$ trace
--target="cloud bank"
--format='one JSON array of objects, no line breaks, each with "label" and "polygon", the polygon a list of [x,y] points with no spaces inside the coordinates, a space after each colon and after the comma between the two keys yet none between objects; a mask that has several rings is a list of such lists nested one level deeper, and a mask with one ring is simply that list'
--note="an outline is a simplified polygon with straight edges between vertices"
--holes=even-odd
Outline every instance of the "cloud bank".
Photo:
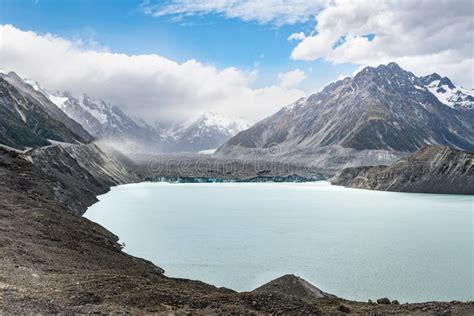
[{"label": "cloud bank", "polygon": [[316,16],[317,24],[313,33],[307,36],[300,33],[293,34],[288,38],[300,41],[291,53],[291,59],[312,61],[320,58],[333,63],[352,63],[362,65],[376,65],[393,61],[420,75],[435,72],[446,75],[468,88],[473,88],[474,4],[471,0],[447,1],[353,1],[335,0]]},{"label": "cloud bank", "polygon": [[305,72],[299,69],[295,69],[295,70],[284,73],[280,73],[278,76],[280,80],[280,86],[285,88],[289,88],[298,86],[306,77]]},{"label": "cloud bank", "polygon": [[0,68],[6,71],[16,71],[20,76],[30,78],[39,82],[44,87],[53,91],[68,91],[74,94],[88,93],[92,96],[104,99],[118,105],[127,113],[150,122],[155,121],[165,122],[182,120],[199,115],[205,111],[213,111],[241,117],[252,122],[267,116],[304,95],[303,91],[287,86],[277,84],[253,90],[251,86],[257,73],[243,71],[233,67],[221,69],[192,60],[179,63],[154,54],[150,55],[128,55],[104,51],[100,49],[88,49],[80,42],[75,42],[49,34],[42,35],[30,31],[26,32],[9,25],[2,25],[0,29]]}]

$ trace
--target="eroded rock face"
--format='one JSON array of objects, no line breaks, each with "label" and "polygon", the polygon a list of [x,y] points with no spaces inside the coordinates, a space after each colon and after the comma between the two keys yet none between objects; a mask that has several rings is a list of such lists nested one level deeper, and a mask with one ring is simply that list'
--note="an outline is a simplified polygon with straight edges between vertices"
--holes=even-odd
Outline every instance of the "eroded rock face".
[{"label": "eroded rock face", "polygon": [[341,185],[357,188],[389,191],[406,192],[435,193],[460,194],[474,194],[474,154],[446,147],[426,146],[415,153],[405,158],[401,159],[389,166],[383,166],[348,168],[343,170],[337,174],[331,181],[332,184]]}]

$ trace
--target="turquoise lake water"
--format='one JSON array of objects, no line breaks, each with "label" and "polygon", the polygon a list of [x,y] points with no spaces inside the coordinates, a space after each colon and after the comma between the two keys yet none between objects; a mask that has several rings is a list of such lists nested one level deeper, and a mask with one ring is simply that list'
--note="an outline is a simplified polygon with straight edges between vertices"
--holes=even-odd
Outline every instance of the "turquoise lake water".
[{"label": "turquoise lake water", "polygon": [[385,296],[403,302],[415,302],[437,300],[474,300],[473,280],[474,270],[473,258],[474,246],[473,226],[474,196],[395,193],[348,189],[319,182],[314,183],[238,183],[192,184],[142,183],[115,187],[108,193],[99,197],[100,201],[88,209],[85,216],[112,231],[126,244],[125,251],[130,254],[148,259],[166,270],[168,276],[195,279],[241,291],[250,290],[276,277],[289,273],[299,275],[323,290],[345,298],[364,301]]}]

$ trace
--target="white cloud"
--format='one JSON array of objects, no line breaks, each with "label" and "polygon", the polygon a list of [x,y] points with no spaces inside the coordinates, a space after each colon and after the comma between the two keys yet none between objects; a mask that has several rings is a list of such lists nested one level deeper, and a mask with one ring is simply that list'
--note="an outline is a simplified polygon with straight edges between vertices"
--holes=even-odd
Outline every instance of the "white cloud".
[{"label": "white cloud", "polygon": [[300,33],[294,33],[289,36],[287,40],[290,41],[294,40],[296,41],[300,41],[304,39],[306,37],[304,33],[302,32],[298,32]]},{"label": "white cloud", "polygon": [[296,87],[297,85],[303,81],[306,77],[305,72],[298,69],[295,69],[295,70],[283,73],[280,73],[278,76],[280,80],[280,86],[286,88]]},{"label": "white cloud", "polygon": [[[474,6],[471,0],[449,1],[445,0],[433,1],[353,1],[335,0],[316,16],[317,23],[314,34],[303,38],[292,51],[291,58],[299,60],[313,60],[321,58],[333,63],[353,63],[363,65],[376,65],[393,61],[420,75],[435,72],[447,75],[456,81],[468,87],[473,87],[473,70]],[[375,38],[371,41],[366,38],[367,34],[375,34]]]},{"label": "white cloud", "polygon": [[155,54],[145,55],[129,55],[110,52],[99,49],[86,48],[80,41],[74,42],[49,34],[41,35],[31,31],[26,32],[9,25],[2,25],[0,29],[0,69],[17,72],[20,76],[34,79],[50,90],[68,91],[74,94],[86,93],[109,101],[119,105],[129,114],[151,121],[155,120],[162,121],[179,120],[198,115],[205,111],[213,111],[237,116],[253,121],[263,118],[304,95],[303,91],[285,86],[277,85],[252,90],[251,85],[258,74],[254,71],[248,72],[232,67],[221,69],[191,59],[181,64]]},{"label": "white cloud", "polygon": [[263,0],[259,1],[245,0],[221,0],[217,1],[201,0],[183,0],[151,1],[147,0],[142,3],[141,7],[144,13],[156,16],[173,16],[184,17],[192,15],[215,14],[223,15],[228,18],[238,18],[247,21],[255,21],[259,23],[280,25],[287,24],[293,24],[307,21],[313,18],[326,2],[326,0]]}]

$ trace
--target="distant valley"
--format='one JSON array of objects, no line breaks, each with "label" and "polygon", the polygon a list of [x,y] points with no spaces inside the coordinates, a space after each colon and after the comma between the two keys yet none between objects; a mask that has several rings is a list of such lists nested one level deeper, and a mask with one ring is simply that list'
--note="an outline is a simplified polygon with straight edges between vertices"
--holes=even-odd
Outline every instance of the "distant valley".
[{"label": "distant valley", "polygon": [[[328,84],[322,91],[296,101],[270,116],[252,125],[242,120],[210,112],[196,118],[166,126],[152,125],[124,113],[119,107],[86,95],[74,96],[66,92],[50,92],[33,80],[22,79],[13,72],[0,75],[2,106],[0,142],[6,147],[22,151],[51,145],[92,144],[98,150],[125,154],[137,160],[139,172],[152,179],[164,176],[177,177],[211,177],[229,180],[236,179],[302,179],[329,178],[343,169],[393,164],[426,145],[447,147],[468,152],[474,152],[474,91],[457,86],[448,79],[435,73],[421,78],[393,63],[376,67],[366,67],[354,76]],[[145,164],[157,154],[166,155],[166,174],[150,172]],[[441,184],[430,189],[419,186],[408,186],[415,191],[452,192],[443,188]],[[469,167],[461,170],[470,180],[472,175],[472,161],[456,161]],[[192,162],[186,171],[180,170],[180,160],[184,157]],[[223,159],[233,168],[212,165]],[[205,153],[209,167],[198,160]],[[339,183],[350,185],[346,175]],[[377,189],[389,187],[378,184]],[[456,158],[470,159],[469,155]],[[242,172],[234,168],[247,168]],[[369,168],[364,173],[375,171]]]}]

